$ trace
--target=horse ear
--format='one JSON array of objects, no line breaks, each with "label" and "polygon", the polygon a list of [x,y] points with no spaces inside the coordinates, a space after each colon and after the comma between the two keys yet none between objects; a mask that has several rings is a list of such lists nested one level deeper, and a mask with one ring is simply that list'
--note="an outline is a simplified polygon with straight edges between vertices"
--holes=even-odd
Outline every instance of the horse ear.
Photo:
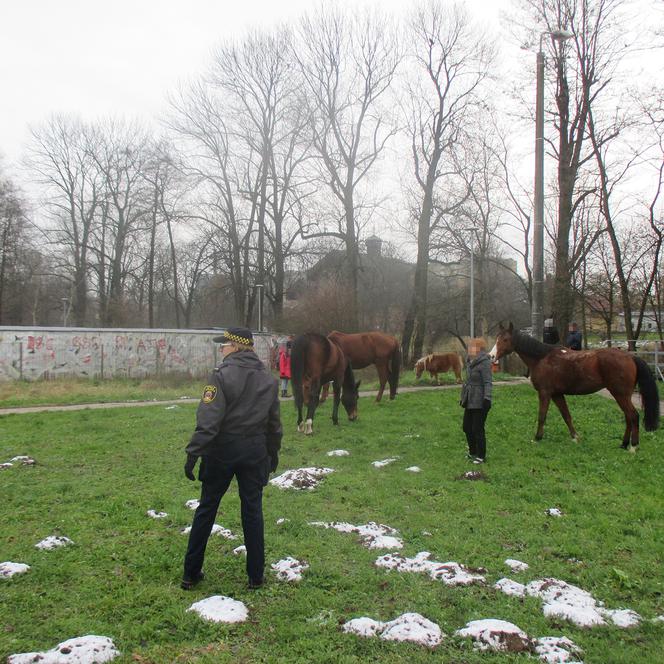
[{"label": "horse ear", "polygon": [[499,331],[502,332],[506,329],[504,327],[501,320],[498,325],[499,325]]},{"label": "horse ear", "polygon": [[508,332],[512,333],[514,328],[513,329],[513,324],[510,320],[508,331]]}]

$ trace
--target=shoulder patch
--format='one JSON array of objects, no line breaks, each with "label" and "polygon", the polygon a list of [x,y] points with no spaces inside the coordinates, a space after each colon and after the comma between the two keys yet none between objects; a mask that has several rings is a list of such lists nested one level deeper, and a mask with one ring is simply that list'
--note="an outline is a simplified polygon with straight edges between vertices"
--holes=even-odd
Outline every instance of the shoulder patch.
[{"label": "shoulder patch", "polygon": [[215,398],[217,394],[217,387],[213,385],[205,385],[203,392],[202,401],[207,404],[212,402]]}]

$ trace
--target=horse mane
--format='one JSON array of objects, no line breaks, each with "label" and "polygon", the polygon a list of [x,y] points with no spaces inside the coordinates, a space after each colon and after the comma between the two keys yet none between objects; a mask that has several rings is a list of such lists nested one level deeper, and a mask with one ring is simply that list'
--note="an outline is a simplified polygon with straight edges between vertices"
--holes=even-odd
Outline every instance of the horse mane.
[{"label": "horse mane", "polygon": [[544,343],[529,335],[524,334],[514,329],[512,335],[512,342],[515,351],[537,359],[541,359],[558,347],[553,345]]}]

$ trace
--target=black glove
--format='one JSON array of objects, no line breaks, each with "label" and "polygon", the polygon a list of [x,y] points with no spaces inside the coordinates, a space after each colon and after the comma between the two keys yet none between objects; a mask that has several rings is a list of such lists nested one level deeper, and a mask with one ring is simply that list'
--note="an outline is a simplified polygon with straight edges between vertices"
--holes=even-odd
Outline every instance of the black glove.
[{"label": "black glove", "polygon": [[269,457],[270,459],[270,471],[271,473],[275,472],[278,466],[279,459],[278,452],[277,453],[276,451],[271,453]]},{"label": "black glove", "polygon": [[484,399],[483,404],[483,409],[486,413],[487,412],[491,409],[491,404],[492,406],[491,400],[487,399]]},{"label": "black glove", "polygon": [[196,479],[193,473],[196,464],[198,459],[198,456],[191,454],[187,454],[187,459],[184,468],[184,473],[187,478],[192,481]]}]

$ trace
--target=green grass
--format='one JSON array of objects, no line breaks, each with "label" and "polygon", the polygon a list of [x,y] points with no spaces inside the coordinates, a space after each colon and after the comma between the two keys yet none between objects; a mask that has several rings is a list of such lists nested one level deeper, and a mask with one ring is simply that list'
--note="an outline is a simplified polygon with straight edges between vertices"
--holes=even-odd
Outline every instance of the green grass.
[{"label": "green grass", "polygon": [[[492,617],[512,621],[533,636],[566,634],[584,649],[586,664],[664,662],[664,624],[649,621],[664,612],[664,471],[661,461],[662,432],[642,434],[642,449],[634,456],[619,449],[623,417],[614,402],[595,396],[569,399],[581,443],[571,442],[558,412],[551,411],[543,443],[532,443],[537,401],[531,386],[497,386],[488,425],[487,481],[471,482],[457,479],[468,469],[457,390],[403,394],[394,402],[362,399],[358,422],[331,426],[329,402],[320,408],[313,438],[296,434],[292,404],[283,404],[285,432],[280,470],[308,465],[327,465],[336,469],[314,492],[265,491],[266,553],[268,564],[289,555],[308,561],[311,566],[299,586],[270,581],[265,589],[254,593],[245,588],[244,560],[231,555],[238,542],[212,538],[205,563],[206,580],[191,593],[178,588],[186,539],[179,531],[193,517],[183,502],[196,496],[200,487],[182,476],[183,448],[193,428],[195,405],[143,408],[5,416],[1,418],[0,463],[17,454],[33,455],[39,465],[1,470],[0,559],[30,564],[29,573],[0,582],[0,659],[11,653],[48,649],[64,639],[83,634],[109,635],[124,654],[117,662],[408,662],[526,662],[526,656],[474,653],[468,644],[450,635],[469,620]],[[427,549],[434,559],[487,567],[487,585],[452,589],[423,575],[389,573],[372,565],[379,553],[364,549],[352,535],[307,526],[311,520],[378,521],[399,529],[408,557]],[[643,615],[643,624],[630,630],[607,627],[585,630],[543,617],[539,600],[509,598],[491,588],[504,575],[524,582],[552,575],[589,590],[610,608],[629,607]],[[339,624],[362,615],[387,621],[406,611],[416,611],[439,624],[449,637],[432,653],[422,647],[360,638],[340,632]],[[250,609],[250,622],[233,626],[206,623],[186,611],[193,601],[221,593],[244,601]],[[223,500],[217,522],[241,534],[236,486]],[[76,542],[71,548],[38,552],[33,544],[49,534],[64,534]],[[530,563],[530,570],[515,575],[503,563],[508,556]],[[398,455],[401,459],[382,469],[372,468],[370,461]],[[156,522],[144,514],[150,508],[169,512],[169,518]],[[549,507],[560,506],[565,516],[554,520],[543,513]],[[327,450],[348,448],[351,457],[328,458]],[[404,472],[411,464],[422,467],[420,475]],[[277,527],[279,516],[291,520]]]}]

